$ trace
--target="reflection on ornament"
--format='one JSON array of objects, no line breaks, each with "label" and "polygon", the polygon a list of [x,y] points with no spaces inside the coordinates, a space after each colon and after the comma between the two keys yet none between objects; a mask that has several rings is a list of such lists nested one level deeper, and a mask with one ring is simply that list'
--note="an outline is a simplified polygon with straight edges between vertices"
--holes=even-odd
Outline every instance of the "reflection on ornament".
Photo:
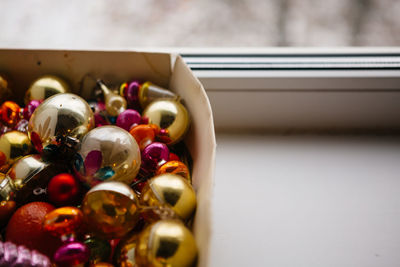
[{"label": "reflection on ornament", "polygon": [[21,157],[26,155],[30,153],[32,149],[31,143],[29,139],[27,134],[17,131],[11,131],[4,134],[0,137],[0,166],[7,164],[11,164]]},{"label": "reflection on ornament", "polygon": [[138,266],[152,266],[159,267],[163,266],[178,267],[185,267],[192,266],[195,264],[197,257],[197,247],[192,233],[178,220],[163,220],[152,224],[143,230],[139,235],[138,240],[132,242],[136,242],[135,259]]},{"label": "reflection on ornament", "polygon": [[56,94],[62,93],[66,93],[70,92],[69,86],[65,81],[58,77],[51,75],[45,75],[40,77],[33,82],[30,86],[25,95],[25,102],[26,106],[31,100],[44,100]]},{"label": "reflection on ornament", "polygon": [[169,173],[179,175],[190,181],[190,172],[187,166],[183,163],[179,161],[169,161],[159,167],[156,173],[156,175],[164,174],[165,173]]},{"label": "reflection on ornament", "polygon": [[188,112],[184,106],[178,101],[166,99],[156,100],[149,104],[143,112],[143,116],[149,118],[149,123],[157,125],[161,130],[158,137],[163,143],[170,145],[174,144],[180,141],[188,130],[190,121]]},{"label": "reflection on ornament", "polygon": [[81,211],[77,208],[73,207],[62,207],[49,212],[44,218],[43,225],[43,229],[53,235],[60,238],[65,237],[69,238],[71,235],[75,234],[78,229],[82,224],[83,219],[83,215]]},{"label": "reflection on ornament", "polygon": [[88,248],[84,243],[80,242],[68,242],[70,243],[66,243],[59,248],[55,253],[53,259],[55,263],[56,263],[58,267],[64,267],[79,266],[83,265],[83,263],[87,262],[89,258],[90,252]]},{"label": "reflection on ornament", "polygon": [[94,129],[87,134],[82,140],[80,148],[75,157],[74,167],[76,174],[87,186],[91,187],[106,180],[112,180],[124,182],[129,184],[133,181],[139,170],[141,162],[141,157],[139,148],[135,140],[127,131],[115,126],[103,126]]},{"label": "reflection on ornament", "polygon": [[12,101],[7,101],[2,104],[0,108],[1,120],[2,121],[9,126],[12,127],[16,124],[17,124],[20,119],[20,113],[21,109],[20,106],[16,103]]},{"label": "reflection on ornament", "polygon": [[116,125],[128,131],[134,126],[138,125],[141,121],[141,118],[140,113],[135,110],[131,109],[127,109],[118,115],[116,122]]},{"label": "reflection on ornament", "polygon": [[89,228],[89,230],[102,237],[107,238],[118,238],[122,237],[127,233],[134,228],[139,218],[138,202],[136,194],[133,191],[128,185],[120,182],[104,182],[94,187],[89,191],[87,193],[82,204],[82,210],[84,215],[84,219]]},{"label": "reflection on ornament", "polygon": [[94,120],[93,113],[86,101],[77,95],[67,93],[65,94],[57,94],[47,99],[37,107],[29,121],[28,130],[29,136],[36,149],[41,153],[47,145],[54,145],[58,146],[66,143],[67,139],[79,140],[89,131],[94,127]]},{"label": "reflection on ornament", "polygon": [[172,174],[162,174],[148,180],[148,183],[142,191],[142,194],[140,200],[141,204],[145,206],[155,206],[168,205],[181,219],[186,220],[192,215],[196,207],[196,196],[192,187],[186,179],[178,175]]}]

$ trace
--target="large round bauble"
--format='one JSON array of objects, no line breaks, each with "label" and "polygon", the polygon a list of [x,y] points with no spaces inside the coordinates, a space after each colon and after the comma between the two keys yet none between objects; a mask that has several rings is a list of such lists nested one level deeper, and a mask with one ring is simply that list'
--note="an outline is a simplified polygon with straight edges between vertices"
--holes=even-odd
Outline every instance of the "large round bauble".
[{"label": "large round bauble", "polygon": [[74,167],[76,174],[87,186],[92,187],[97,184],[106,180],[111,180],[123,182],[129,185],[134,180],[140,168],[141,162],[141,157],[138,145],[134,138],[125,130],[119,127],[113,126],[103,126],[91,130],[82,140],[80,148],[76,154]]},{"label": "large round bauble", "polygon": [[150,124],[156,124],[161,130],[159,134],[161,141],[169,145],[174,144],[178,142],[183,138],[189,127],[190,121],[189,115],[187,110],[178,100],[165,99],[156,100],[149,104],[143,112],[143,116],[148,118]]},{"label": "large round bauble", "polygon": [[48,145],[59,145],[64,143],[67,137],[79,140],[89,131],[94,127],[94,119],[92,110],[86,101],[75,94],[66,93],[64,94],[57,94],[47,99],[40,105],[36,109],[29,120],[28,131],[29,136],[36,149],[40,152]]}]

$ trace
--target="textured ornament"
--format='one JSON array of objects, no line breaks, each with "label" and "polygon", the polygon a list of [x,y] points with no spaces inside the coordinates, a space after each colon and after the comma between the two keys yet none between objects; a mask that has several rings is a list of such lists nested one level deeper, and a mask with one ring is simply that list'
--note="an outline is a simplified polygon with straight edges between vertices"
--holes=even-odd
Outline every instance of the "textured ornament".
[{"label": "textured ornament", "polygon": [[142,167],[143,167],[149,171],[152,172],[156,170],[158,166],[160,166],[167,162],[169,155],[169,151],[168,146],[164,144],[159,142],[154,142],[145,147],[143,151],[142,152]]},{"label": "textured ornament", "polygon": [[0,109],[1,117],[1,121],[2,121],[7,125],[11,127],[12,127],[16,124],[17,124],[20,119],[20,113],[21,109],[20,106],[16,103],[12,101],[6,101],[1,105]]},{"label": "textured ornament", "polygon": [[0,266],[23,267],[51,267],[51,263],[48,257],[42,254],[41,254],[34,250],[30,250],[23,246],[17,246],[10,242],[0,242]]},{"label": "textured ornament", "polygon": [[135,251],[135,259],[138,266],[147,266],[160,267],[164,266],[175,267],[181,267],[192,266],[195,264],[197,257],[197,247],[192,233],[178,220],[163,220],[152,224],[144,229],[139,235]]},{"label": "textured ornament", "polygon": [[127,109],[118,115],[116,122],[116,125],[128,131],[134,126],[138,125],[141,121],[141,118],[140,113],[135,110],[131,109]]},{"label": "textured ornament", "polygon": [[177,100],[180,98],[174,93],[164,88],[154,84],[150,82],[146,82],[141,85],[139,92],[139,99],[141,107],[144,108],[150,103],[155,100],[160,99],[166,99]]},{"label": "textured ornament", "polygon": [[[61,172],[65,171],[66,166],[44,161],[39,155],[29,155],[20,159],[14,163],[7,173],[8,178],[12,181],[12,186],[16,192],[16,201],[19,203],[24,203],[27,201],[47,200],[46,188],[50,178]],[[4,190],[1,187],[0,190]]]},{"label": "textured ornament", "polygon": [[90,262],[93,263],[98,263],[103,261],[107,261],[110,257],[111,253],[111,246],[109,242],[107,240],[98,238],[99,237],[90,237],[86,239],[85,239],[84,243],[87,245],[90,250]]},{"label": "textured ornament", "polygon": [[140,150],[135,140],[127,131],[115,126],[104,126],[93,129],[82,140],[80,148],[76,154],[74,167],[76,174],[87,186],[91,187],[103,181],[110,180],[120,181],[129,184],[133,181],[139,170],[141,162]]},{"label": "textured ornament", "polygon": [[114,117],[118,116],[121,113],[126,110],[127,104],[125,98],[113,92],[101,81],[97,81],[97,84],[103,93],[104,97],[105,107],[106,105],[106,110],[109,116]]},{"label": "textured ornament", "polygon": [[27,134],[17,131],[13,131],[3,134],[0,138],[0,165],[11,164],[21,157],[26,155],[30,153],[32,149],[31,143],[29,139]]},{"label": "textured ornament", "polygon": [[43,226],[44,230],[57,237],[62,238],[65,240],[71,236],[75,234],[78,229],[82,224],[83,220],[83,216],[82,212],[78,208],[72,207],[63,207],[51,211],[44,217]]},{"label": "textured ornament", "polygon": [[71,205],[75,203],[78,197],[80,191],[80,187],[78,181],[70,174],[66,173],[62,173],[55,176],[51,179],[48,185],[48,190],[47,188],[49,200],[56,205],[62,206],[65,205]]},{"label": "textured ornament", "polygon": [[158,175],[168,173],[179,175],[190,181],[190,172],[187,166],[183,163],[179,161],[169,161],[167,162],[158,168],[156,175]]},{"label": "textured ornament", "polygon": [[137,142],[139,146],[140,150],[142,150],[147,146],[153,142],[154,142],[156,134],[158,131],[158,127],[155,125],[142,124],[131,128],[130,130],[130,134],[134,137]]},{"label": "textured ornament", "polygon": [[80,242],[68,242],[70,243],[66,243],[59,248],[55,253],[53,259],[55,263],[56,263],[58,267],[66,267],[81,266],[86,262],[88,261],[90,253],[89,249],[84,243]]},{"label": "textured ornament", "polygon": [[192,215],[196,207],[196,196],[192,187],[186,179],[178,175],[172,174],[161,174],[163,175],[156,176],[148,180],[148,183],[142,191],[140,201],[142,205],[151,207],[156,206],[168,205],[181,219],[186,220]]},{"label": "textured ornament", "polygon": [[41,101],[37,100],[32,100],[24,107],[22,112],[24,119],[29,120],[36,108],[40,105]]},{"label": "textured ornament", "polygon": [[25,134],[28,134],[28,127],[29,121],[25,119],[21,119],[14,127],[14,130],[21,132]]},{"label": "textured ornament", "polygon": [[30,138],[36,149],[41,153],[47,145],[55,145],[57,146],[69,144],[69,140],[73,140],[77,141],[83,137],[87,132],[94,128],[94,119],[92,111],[86,101],[77,95],[66,93],[68,94],[57,94],[45,100],[34,112],[29,121],[28,132]]},{"label": "textured ornament", "polygon": [[30,101],[35,100],[44,100],[56,94],[62,93],[66,93],[70,92],[69,86],[65,81],[58,77],[51,75],[44,75],[35,80],[30,86],[25,95],[25,104],[27,105]]},{"label": "textured ornament", "polygon": [[144,111],[143,116],[148,118],[150,124],[155,124],[161,129],[159,133],[158,138],[163,142],[170,145],[174,144],[178,142],[183,138],[189,127],[190,120],[189,115],[185,107],[178,101],[166,99],[156,100],[149,104]]},{"label": "textured ornament", "polygon": [[139,210],[137,196],[130,187],[123,183],[119,182],[104,182],[94,187],[89,191],[87,193],[82,204],[82,210],[84,215],[84,219],[90,230],[96,234],[105,238],[118,238],[122,237],[127,233],[134,228],[139,218]]}]

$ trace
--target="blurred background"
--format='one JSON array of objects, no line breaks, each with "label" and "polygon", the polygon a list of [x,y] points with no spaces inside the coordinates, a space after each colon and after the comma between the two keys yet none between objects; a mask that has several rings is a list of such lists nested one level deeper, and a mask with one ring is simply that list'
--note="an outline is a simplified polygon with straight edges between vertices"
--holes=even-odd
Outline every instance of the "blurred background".
[{"label": "blurred background", "polygon": [[1,15],[0,20],[0,47],[13,47],[93,48],[156,47],[249,47],[278,46],[400,46],[400,1],[396,0],[201,0],[163,0],[109,1],[105,0],[87,1],[67,1],[33,0],[29,1],[9,0],[0,0]]}]

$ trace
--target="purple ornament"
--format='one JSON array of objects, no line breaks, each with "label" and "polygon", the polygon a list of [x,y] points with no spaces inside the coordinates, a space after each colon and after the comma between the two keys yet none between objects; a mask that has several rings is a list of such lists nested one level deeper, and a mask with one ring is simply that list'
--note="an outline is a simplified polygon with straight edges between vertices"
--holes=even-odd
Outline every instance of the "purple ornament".
[{"label": "purple ornament", "polygon": [[29,121],[25,119],[21,119],[16,125],[13,129],[21,132],[26,133],[28,132],[28,127]]},{"label": "purple ornament", "polygon": [[146,146],[142,152],[142,168],[143,168],[148,171],[155,171],[157,167],[163,164],[168,161],[169,155],[169,151],[168,146],[164,144],[159,142],[154,142]]},{"label": "purple ornament", "polygon": [[138,125],[141,121],[141,117],[139,113],[135,110],[131,109],[127,109],[118,115],[116,122],[116,126],[118,126],[128,131],[132,128],[131,127]]},{"label": "purple ornament", "polygon": [[0,267],[6,266],[17,267],[23,266],[24,267],[50,267],[51,263],[49,259],[45,256],[41,254],[34,250],[32,251],[23,246],[17,246],[9,241],[4,243],[0,242]]},{"label": "purple ornament", "polygon": [[128,85],[128,86],[124,91],[124,96],[127,101],[128,107],[132,108],[136,110],[140,110],[139,93],[140,88],[140,84],[139,81],[131,81]]},{"label": "purple ornament", "polygon": [[58,266],[62,267],[73,266],[87,262],[89,258],[90,254],[90,252],[88,248],[84,243],[80,242],[70,242],[72,243],[67,243],[63,245],[58,249],[54,255],[54,261],[57,265]]},{"label": "purple ornament", "polygon": [[37,100],[31,100],[26,106],[23,110],[22,112],[24,119],[29,120],[32,115],[34,111],[41,103],[41,101]]}]

